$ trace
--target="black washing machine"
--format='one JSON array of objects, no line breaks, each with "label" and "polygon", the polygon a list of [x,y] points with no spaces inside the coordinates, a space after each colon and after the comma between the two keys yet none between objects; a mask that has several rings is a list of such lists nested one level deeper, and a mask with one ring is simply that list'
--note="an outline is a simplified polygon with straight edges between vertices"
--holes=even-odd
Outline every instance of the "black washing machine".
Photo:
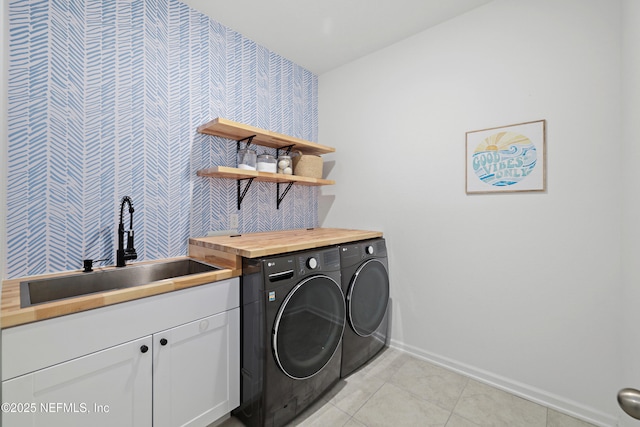
[{"label": "black washing machine", "polygon": [[342,337],[346,321],[346,305],[340,282],[340,255],[337,247],[292,253],[259,259],[244,259],[241,286],[241,404],[232,414],[249,426],[281,426],[292,420],[340,379]]},{"label": "black washing machine", "polygon": [[379,238],[339,246],[342,274],[342,288],[346,297],[347,321],[348,325],[345,329],[343,339],[341,377],[345,377],[365,364],[374,356],[388,345],[388,323],[389,281],[386,244],[384,238]]}]

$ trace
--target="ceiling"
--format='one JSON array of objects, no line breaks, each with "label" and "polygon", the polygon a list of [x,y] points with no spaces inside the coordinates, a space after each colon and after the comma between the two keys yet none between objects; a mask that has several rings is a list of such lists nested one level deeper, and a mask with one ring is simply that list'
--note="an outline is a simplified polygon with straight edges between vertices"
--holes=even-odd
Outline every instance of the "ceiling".
[{"label": "ceiling", "polygon": [[206,14],[218,22],[318,75],[376,51],[491,1],[486,0],[194,0],[181,0],[186,4]]}]

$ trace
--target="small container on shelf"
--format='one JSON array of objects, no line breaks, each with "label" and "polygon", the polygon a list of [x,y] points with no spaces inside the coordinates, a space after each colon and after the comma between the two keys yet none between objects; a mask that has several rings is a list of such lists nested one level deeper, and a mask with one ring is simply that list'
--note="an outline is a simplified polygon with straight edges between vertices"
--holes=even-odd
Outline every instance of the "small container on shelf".
[{"label": "small container on shelf", "polygon": [[274,156],[264,153],[257,156],[257,170],[263,172],[277,173],[277,164],[276,159]]},{"label": "small container on shelf", "polygon": [[256,151],[246,148],[238,150],[237,155],[237,161],[239,169],[248,170],[256,170]]},{"label": "small container on shelf", "polygon": [[290,156],[286,155],[281,155],[283,156],[278,157],[277,170],[278,173],[289,175],[292,175],[293,171],[293,166],[292,161]]}]

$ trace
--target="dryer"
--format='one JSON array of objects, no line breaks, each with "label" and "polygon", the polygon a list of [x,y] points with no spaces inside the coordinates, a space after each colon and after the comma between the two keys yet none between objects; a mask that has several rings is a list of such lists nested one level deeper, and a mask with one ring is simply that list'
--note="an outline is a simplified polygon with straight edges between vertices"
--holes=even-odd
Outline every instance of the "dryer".
[{"label": "dryer", "polygon": [[343,291],[346,297],[347,321],[348,325],[345,329],[343,338],[342,353],[341,378],[347,376],[365,364],[379,352],[388,345],[388,323],[389,281],[386,243],[383,238],[379,238],[339,246],[340,253]]},{"label": "dryer", "polygon": [[335,384],[340,378],[342,336],[346,321],[346,305],[340,282],[340,258],[338,248],[334,247],[257,259],[244,259],[241,287],[241,404],[232,414],[249,426],[280,426],[286,424],[308,407],[322,394]]}]

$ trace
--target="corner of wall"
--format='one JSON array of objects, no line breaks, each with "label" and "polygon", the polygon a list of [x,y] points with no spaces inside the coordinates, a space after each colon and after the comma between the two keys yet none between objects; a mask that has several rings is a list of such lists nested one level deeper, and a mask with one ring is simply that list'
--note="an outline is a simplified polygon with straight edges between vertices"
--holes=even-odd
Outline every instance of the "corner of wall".
[{"label": "corner of wall", "polygon": [[1,282],[5,277],[6,253],[6,217],[7,205],[6,201],[7,181],[8,135],[7,123],[8,97],[7,87],[8,75],[8,27],[8,2],[3,1],[0,10],[0,21],[2,30],[0,33],[0,45],[3,53],[0,59],[0,96],[2,100],[0,103],[0,180],[3,184],[0,185],[0,291],[1,289]]},{"label": "corner of wall", "polygon": [[[1,304],[2,281],[5,277],[6,253],[6,214],[7,208],[6,197],[8,136],[7,123],[8,95],[7,91],[8,69],[8,2],[3,1],[0,6],[0,43],[2,55],[0,59],[0,169],[0,200],[0,302]],[[0,335],[0,378],[1,376],[2,354],[2,341]],[[0,401],[2,401],[2,391],[0,386]],[[1,328],[1,319],[0,321],[0,330]]]}]

